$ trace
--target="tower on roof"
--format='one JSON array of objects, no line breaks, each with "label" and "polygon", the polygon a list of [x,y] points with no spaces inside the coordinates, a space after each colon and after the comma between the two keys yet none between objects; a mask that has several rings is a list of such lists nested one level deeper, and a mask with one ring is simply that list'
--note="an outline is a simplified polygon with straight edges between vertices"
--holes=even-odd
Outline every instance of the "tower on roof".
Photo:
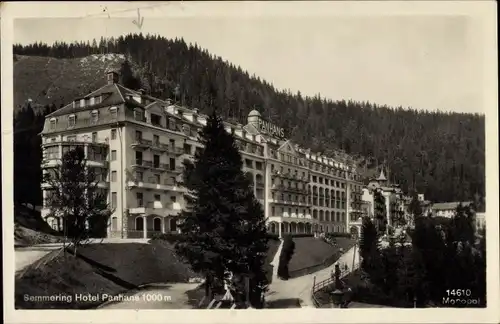
[{"label": "tower on roof", "polygon": [[259,119],[261,118],[261,116],[260,112],[254,109],[249,114],[247,118],[247,123],[250,124],[251,124],[257,127]]},{"label": "tower on roof", "polygon": [[107,85],[112,84],[119,83],[119,73],[115,70],[108,70],[107,72],[106,70]]},{"label": "tower on roof", "polygon": [[388,180],[387,179],[384,173],[384,171],[382,167],[380,173],[380,174],[376,180],[380,182],[384,182]]}]

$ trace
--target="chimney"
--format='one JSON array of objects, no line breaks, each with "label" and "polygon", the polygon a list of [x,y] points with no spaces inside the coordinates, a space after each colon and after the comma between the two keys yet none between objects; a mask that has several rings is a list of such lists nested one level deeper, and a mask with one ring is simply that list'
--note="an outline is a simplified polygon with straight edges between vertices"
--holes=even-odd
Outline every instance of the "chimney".
[{"label": "chimney", "polygon": [[107,74],[107,83],[108,85],[113,84],[119,83],[119,74],[115,71],[109,71],[105,73]]}]

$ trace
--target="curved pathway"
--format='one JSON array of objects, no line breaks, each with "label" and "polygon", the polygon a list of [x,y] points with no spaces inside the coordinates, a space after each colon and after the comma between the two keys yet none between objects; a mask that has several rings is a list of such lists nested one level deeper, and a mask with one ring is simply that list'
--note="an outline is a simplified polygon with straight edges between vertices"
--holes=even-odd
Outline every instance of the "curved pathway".
[{"label": "curved pathway", "polygon": [[314,305],[311,294],[314,278],[316,276],[316,282],[324,280],[330,277],[335,268],[336,263],[342,266],[347,263],[348,271],[346,274],[352,271],[353,259],[354,258],[355,268],[359,262],[359,254],[358,247],[355,245],[345,253],[333,264],[329,267],[311,274],[287,280],[280,280],[273,272],[273,280],[267,293],[266,300],[271,301],[294,298],[299,298],[302,307],[310,307],[314,308]]}]

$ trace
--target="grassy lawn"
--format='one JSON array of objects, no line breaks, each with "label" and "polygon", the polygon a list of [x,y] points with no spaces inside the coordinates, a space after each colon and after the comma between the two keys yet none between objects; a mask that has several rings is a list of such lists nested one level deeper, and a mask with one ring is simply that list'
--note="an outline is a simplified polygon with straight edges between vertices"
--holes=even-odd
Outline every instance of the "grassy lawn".
[{"label": "grassy lawn", "polygon": [[108,244],[90,244],[76,251],[86,258],[98,263],[103,270],[133,285],[141,285],[151,283],[188,282],[190,278],[197,277],[195,273],[175,255],[174,246],[163,241],[155,241],[150,244],[130,243]]},{"label": "grassy lawn", "polygon": [[[94,307],[100,304],[100,301],[87,302],[75,300],[75,294],[89,294],[96,295],[104,293],[111,294],[121,293],[136,288],[141,285],[151,283],[188,282],[190,277],[196,277],[196,274],[191,271],[188,266],[179,261],[173,252],[171,245],[163,242],[156,242],[152,244],[125,243],[121,244],[92,244],[78,250],[78,254],[84,257],[75,257],[68,252],[65,258],[64,253],[59,253],[55,258],[51,259],[57,251],[51,253],[43,258],[50,260],[44,265],[38,268],[30,266],[21,278],[16,278],[15,287],[15,302],[16,308],[61,308],[65,309]],[[55,301],[42,302],[26,300],[25,296],[69,296],[73,298],[67,302]]]},{"label": "grassy lawn", "polygon": [[[89,302],[75,300],[75,294],[85,294],[98,295],[102,293],[117,294],[127,289],[120,286],[98,274],[94,268],[86,262],[68,254],[65,258],[63,253],[59,253],[59,251],[50,252],[45,258],[49,259],[57,254],[57,256],[38,269],[31,267],[27,270],[22,278],[16,278],[15,283],[15,308],[18,309],[67,309],[88,308],[99,305],[99,303],[89,301]],[[29,298],[44,297],[60,298],[59,300],[47,301],[43,301],[29,300]]]},{"label": "grassy lawn", "polygon": [[289,271],[293,277],[293,272],[322,264],[327,258],[331,258],[333,264],[336,255],[340,257],[340,248],[346,251],[354,245],[354,241],[348,238],[336,238],[337,242],[337,247],[332,246],[321,239],[310,237],[303,237],[299,238],[294,238],[295,246],[295,251],[289,265]]}]

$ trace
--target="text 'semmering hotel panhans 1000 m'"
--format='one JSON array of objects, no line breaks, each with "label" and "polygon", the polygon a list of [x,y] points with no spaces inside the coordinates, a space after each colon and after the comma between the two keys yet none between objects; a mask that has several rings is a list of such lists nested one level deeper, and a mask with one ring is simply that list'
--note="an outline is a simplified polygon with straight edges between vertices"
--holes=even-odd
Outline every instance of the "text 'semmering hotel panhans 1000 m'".
[{"label": "text 'semmering hotel panhans 1000 m'", "polygon": [[[84,147],[88,166],[95,168],[101,182],[99,186],[108,193],[110,206],[114,209],[108,231],[108,237],[139,238],[151,237],[155,233],[178,233],[179,212],[184,208],[186,190],[182,184],[182,162],[186,159],[191,159],[202,146],[197,137],[198,130],[206,124],[207,116],[198,113],[197,109],[187,109],[124,87],[118,83],[118,73],[108,70],[106,85],[46,116],[42,137],[45,169],[57,166],[64,153],[79,145]],[[284,138],[284,130],[262,119],[258,111],[254,110],[248,114],[247,125],[225,123],[226,131],[233,133],[243,159],[244,171],[252,179],[254,192],[264,209],[269,231],[281,235],[292,233],[348,232],[350,222],[358,223],[361,211],[361,184],[351,159],[345,155],[334,158],[313,153]],[[60,219],[48,217],[48,209],[45,205],[41,214],[53,228],[61,228],[62,223]],[[42,184],[44,199],[49,193],[46,184]]]}]

